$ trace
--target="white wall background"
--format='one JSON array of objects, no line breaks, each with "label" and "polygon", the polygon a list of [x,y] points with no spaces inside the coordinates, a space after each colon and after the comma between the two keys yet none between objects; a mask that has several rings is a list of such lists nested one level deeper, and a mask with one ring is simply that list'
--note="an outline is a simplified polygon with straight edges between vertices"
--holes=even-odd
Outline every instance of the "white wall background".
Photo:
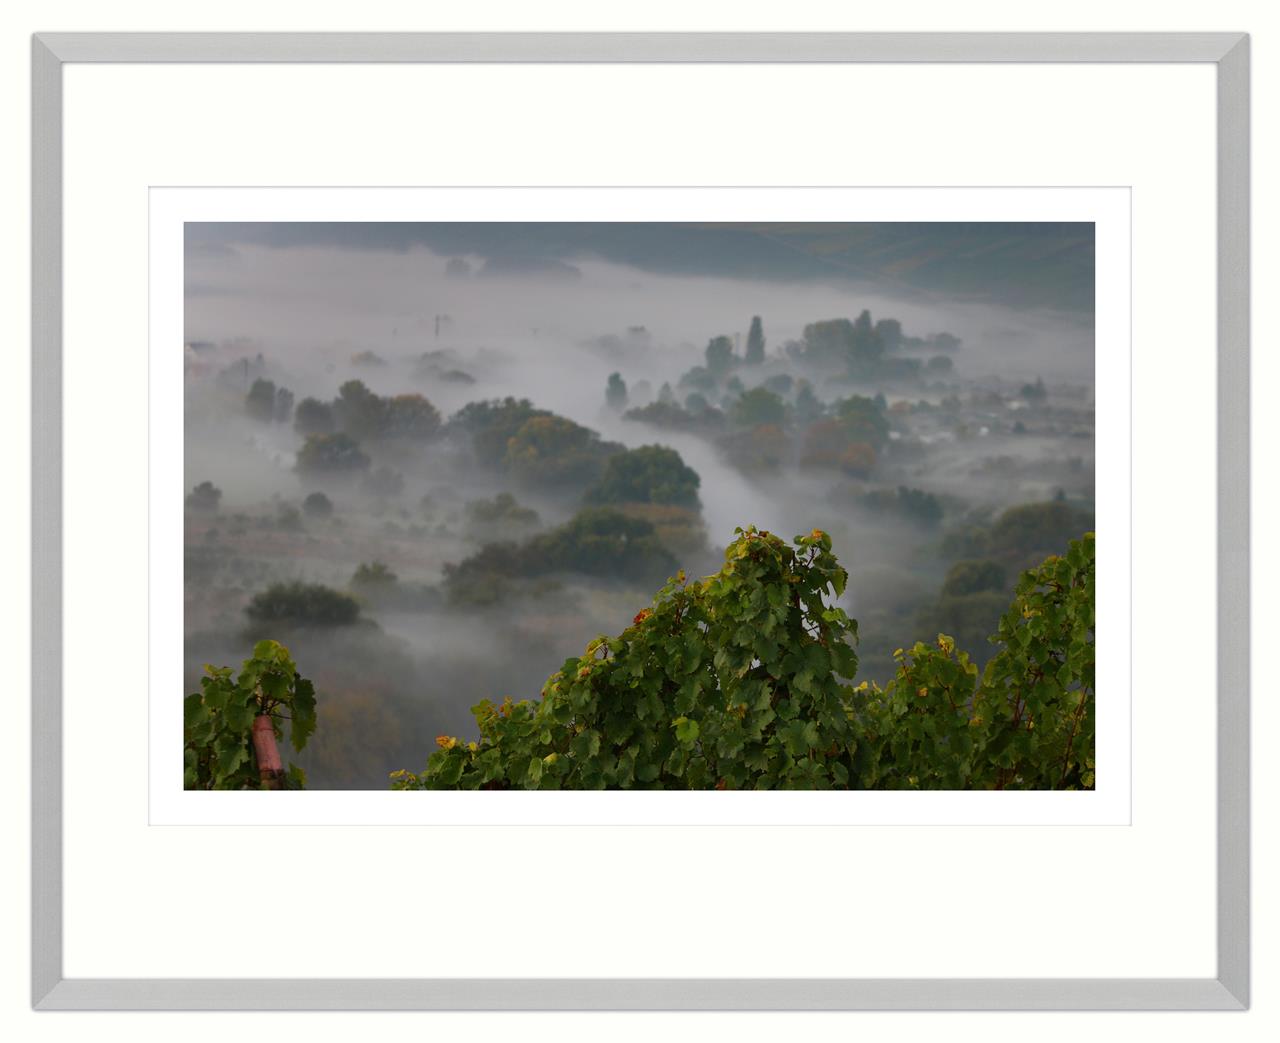
[{"label": "white wall background", "polygon": [[[4,517],[6,594],[0,626],[10,711],[6,757],[0,759],[0,793],[5,794],[4,901],[0,907],[0,1021],[13,1039],[50,1040],[122,1036],[140,1040],[212,1040],[234,1035],[346,1040],[354,1034],[466,1033],[473,1039],[575,1040],[726,1037],[747,1040],[816,1033],[866,1033],[869,1038],[932,1038],[942,1033],[955,1040],[1073,1040],[1083,1033],[1106,1039],[1136,1033],[1169,1040],[1272,1039],[1280,1030],[1280,898],[1269,884],[1280,878],[1280,821],[1268,808],[1280,775],[1263,741],[1280,723],[1263,657],[1280,620],[1273,600],[1261,595],[1265,580],[1277,575],[1276,550],[1263,536],[1280,528],[1280,500],[1267,447],[1280,444],[1280,422],[1263,397],[1280,376],[1274,353],[1265,350],[1280,335],[1280,313],[1268,289],[1280,280],[1275,197],[1266,186],[1280,182],[1280,141],[1276,105],[1280,74],[1280,23],[1265,2],[1171,0],[1158,6],[1102,0],[1079,0],[1068,9],[1010,2],[906,0],[867,7],[836,3],[774,3],[653,0],[621,10],[590,2],[481,2],[424,10],[419,3],[368,1],[325,8],[228,0],[206,7],[119,0],[109,6],[87,2],[11,3],[0,17],[0,141],[5,141],[4,204],[0,211],[0,318],[4,323],[6,408],[0,411],[4,434]],[[1026,30],[1161,31],[1244,30],[1254,33],[1254,388],[1254,495],[1255,635],[1254,1008],[1249,1014],[895,1015],[652,1015],[184,1014],[36,1015],[29,1011],[28,931],[27,552],[29,273],[29,34],[35,30],[169,30],[877,30]]]}]

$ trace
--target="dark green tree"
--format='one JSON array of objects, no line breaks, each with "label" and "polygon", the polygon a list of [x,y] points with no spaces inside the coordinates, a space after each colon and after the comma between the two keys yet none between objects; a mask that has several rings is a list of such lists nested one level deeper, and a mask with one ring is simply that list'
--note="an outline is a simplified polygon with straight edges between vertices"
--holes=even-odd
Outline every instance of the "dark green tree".
[{"label": "dark green tree", "polygon": [[698,491],[700,480],[698,474],[686,465],[676,450],[656,445],[650,445],[624,451],[609,458],[602,479],[587,491],[584,498],[588,503],[603,504],[645,503],[666,504],[695,508],[699,506]]},{"label": "dark green tree", "polygon": [[739,427],[754,427],[764,424],[781,426],[786,421],[786,405],[780,396],[763,387],[757,387],[742,393],[729,411],[730,420]]},{"label": "dark green tree", "polygon": [[252,419],[262,422],[270,422],[275,418],[276,398],[276,386],[273,381],[263,378],[258,378],[254,382],[246,396],[245,405],[246,412]]},{"label": "dark green tree", "polygon": [[627,401],[627,389],[626,384],[618,371],[609,375],[605,392],[606,402],[610,409],[621,410],[625,408]]},{"label": "dark green tree", "polygon": [[733,365],[734,359],[732,339],[727,336],[722,335],[714,337],[710,340],[705,350],[706,368],[714,376],[718,378],[729,372]]},{"label": "dark green tree", "polygon": [[760,316],[753,316],[748,333],[745,351],[745,363],[750,364],[758,364],[764,361],[766,343],[762,327],[762,321]]},{"label": "dark green tree", "polygon": [[299,402],[294,413],[294,429],[304,437],[313,434],[331,434],[336,428],[333,406],[308,396]]}]

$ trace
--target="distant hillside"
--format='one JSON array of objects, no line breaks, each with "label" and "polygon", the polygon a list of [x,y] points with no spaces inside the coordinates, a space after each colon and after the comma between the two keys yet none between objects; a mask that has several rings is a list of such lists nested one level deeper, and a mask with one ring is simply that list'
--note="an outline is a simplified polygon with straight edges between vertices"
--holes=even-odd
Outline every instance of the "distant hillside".
[{"label": "distant hillside", "polygon": [[423,246],[444,256],[461,255],[484,258],[489,272],[549,269],[592,256],[658,273],[735,277],[779,281],[856,281],[998,302],[1015,306],[1091,312],[1094,306],[1094,227],[1088,223],[841,223],[792,224],[558,223],[319,223],[187,224],[188,248],[248,243],[280,247],[315,245],[364,250],[404,250]]}]

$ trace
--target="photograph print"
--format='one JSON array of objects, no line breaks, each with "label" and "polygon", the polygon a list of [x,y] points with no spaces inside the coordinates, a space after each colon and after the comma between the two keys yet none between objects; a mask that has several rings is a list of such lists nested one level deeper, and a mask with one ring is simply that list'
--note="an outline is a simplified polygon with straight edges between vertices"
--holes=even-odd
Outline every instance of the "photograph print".
[{"label": "photograph print", "polygon": [[191,790],[1090,790],[1095,788],[1095,226],[1090,223],[678,223],[648,222],[186,223],[184,234],[184,788]]}]

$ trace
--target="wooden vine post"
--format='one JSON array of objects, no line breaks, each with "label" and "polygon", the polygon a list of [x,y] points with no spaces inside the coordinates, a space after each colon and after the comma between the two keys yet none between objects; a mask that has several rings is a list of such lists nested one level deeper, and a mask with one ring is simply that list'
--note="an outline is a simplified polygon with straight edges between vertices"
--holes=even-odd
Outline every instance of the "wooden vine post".
[{"label": "wooden vine post", "polygon": [[284,773],[281,757],[276,743],[273,720],[271,714],[261,714],[255,718],[253,728],[253,746],[261,783],[261,788],[265,790],[280,790],[284,788]]}]

